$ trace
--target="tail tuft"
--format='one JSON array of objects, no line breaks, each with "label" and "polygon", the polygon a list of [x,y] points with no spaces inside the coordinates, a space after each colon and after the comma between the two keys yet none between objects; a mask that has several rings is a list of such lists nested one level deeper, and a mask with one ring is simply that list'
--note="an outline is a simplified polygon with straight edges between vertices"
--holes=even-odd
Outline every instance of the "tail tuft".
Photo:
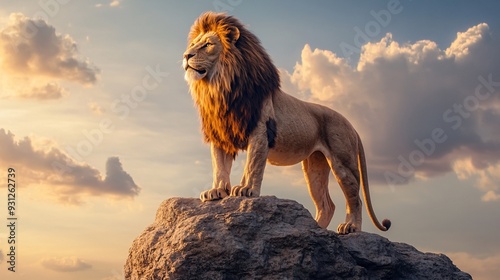
[{"label": "tail tuft", "polygon": [[382,225],[385,227],[385,231],[387,231],[391,226],[391,221],[389,219],[385,219],[382,221]]}]

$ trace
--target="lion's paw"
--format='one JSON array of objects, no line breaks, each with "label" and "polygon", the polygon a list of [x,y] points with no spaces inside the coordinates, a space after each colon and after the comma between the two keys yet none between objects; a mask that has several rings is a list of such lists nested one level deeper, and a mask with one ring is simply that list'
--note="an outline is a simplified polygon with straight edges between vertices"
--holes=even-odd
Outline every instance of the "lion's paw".
[{"label": "lion's paw", "polygon": [[339,234],[343,235],[359,231],[356,225],[350,222],[346,222],[339,225],[337,229],[338,233]]},{"label": "lion's paw", "polygon": [[231,196],[240,196],[253,197],[257,197],[261,194],[253,188],[248,186],[234,186],[231,191]]},{"label": "lion's paw", "polygon": [[200,198],[203,202],[205,201],[216,200],[224,198],[228,196],[229,194],[227,189],[223,188],[214,188],[203,192],[200,194]]}]

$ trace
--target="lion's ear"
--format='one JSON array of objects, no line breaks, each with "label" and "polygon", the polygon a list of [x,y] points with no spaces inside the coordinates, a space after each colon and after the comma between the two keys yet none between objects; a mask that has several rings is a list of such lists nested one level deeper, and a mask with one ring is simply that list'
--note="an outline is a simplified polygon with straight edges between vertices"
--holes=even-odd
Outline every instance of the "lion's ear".
[{"label": "lion's ear", "polygon": [[230,34],[231,43],[234,44],[236,43],[240,36],[240,32],[238,28],[236,27],[231,27]]}]

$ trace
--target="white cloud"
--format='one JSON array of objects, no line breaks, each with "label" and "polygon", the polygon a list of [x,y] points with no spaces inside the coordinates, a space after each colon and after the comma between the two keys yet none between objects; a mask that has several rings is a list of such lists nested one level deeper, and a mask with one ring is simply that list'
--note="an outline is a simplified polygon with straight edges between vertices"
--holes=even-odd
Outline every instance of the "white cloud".
[{"label": "white cloud", "polygon": [[65,91],[58,83],[62,81],[70,81],[79,83],[87,86],[96,83],[100,70],[87,59],[79,58],[77,44],[70,36],[57,33],[55,28],[41,19],[31,19],[19,13],[10,14],[8,25],[0,29],[0,68],[3,78],[3,86],[14,91],[14,95],[42,99],[59,98],[65,95]]},{"label": "white cloud", "polygon": [[[120,6],[122,2],[121,0],[112,0],[112,2],[111,0],[107,6],[112,7],[110,8],[115,8]],[[105,6],[104,4],[100,3],[99,3],[94,6],[97,8],[101,8]]]},{"label": "white cloud", "polygon": [[24,175],[23,179],[26,186],[46,186],[45,190],[62,202],[76,204],[81,203],[83,198],[87,196],[106,196],[116,198],[134,197],[140,192],[140,188],[129,174],[123,170],[120,160],[116,157],[109,157],[106,164],[106,175],[104,176],[95,168],[86,164],[79,164],[50,141],[44,141],[43,145],[38,145],[29,136],[17,141],[13,134],[0,128],[0,163],[13,167]]},{"label": "white cloud", "polygon": [[117,7],[122,3],[118,0],[114,0],[108,5],[111,7]]},{"label": "white cloud", "polygon": [[444,59],[444,52],[439,49],[436,43],[428,40],[423,40],[416,42],[413,44],[407,44],[401,45],[392,39],[392,34],[389,33],[379,42],[368,43],[362,47],[362,51],[357,68],[358,71],[363,71],[365,66],[376,64],[378,59],[390,60],[395,61],[399,59],[407,60],[409,67],[432,60],[439,60]]},{"label": "white cloud", "polygon": [[42,266],[47,269],[59,272],[73,272],[85,270],[90,269],[92,266],[86,262],[76,257],[69,257],[65,258],[46,258],[41,261]]},{"label": "white cloud", "polygon": [[[297,62],[292,73],[282,71],[283,88],[307,100],[324,104],[338,111],[347,117],[359,131],[368,154],[370,179],[375,182],[392,185],[403,184],[415,178],[428,178],[455,171],[460,179],[472,177],[478,181],[477,185],[488,194],[482,200],[493,200],[498,198],[494,186],[500,186],[500,178],[494,175],[500,163],[500,95],[500,71],[499,40],[490,37],[488,24],[482,23],[458,34],[456,40],[444,51],[434,42],[427,40],[402,44],[393,40],[392,35],[388,34],[378,42],[371,42],[363,46],[358,64],[353,67],[346,60],[327,50],[312,49],[308,44],[302,50],[301,61]],[[466,159],[470,159],[471,165],[469,171],[453,167]]]},{"label": "white cloud", "polygon": [[479,43],[487,33],[489,29],[488,25],[486,23],[482,23],[478,25],[470,28],[465,32],[458,32],[456,40],[452,43],[448,49],[446,49],[446,55],[449,57],[454,56],[458,58],[461,58],[469,54],[469,48]]}]

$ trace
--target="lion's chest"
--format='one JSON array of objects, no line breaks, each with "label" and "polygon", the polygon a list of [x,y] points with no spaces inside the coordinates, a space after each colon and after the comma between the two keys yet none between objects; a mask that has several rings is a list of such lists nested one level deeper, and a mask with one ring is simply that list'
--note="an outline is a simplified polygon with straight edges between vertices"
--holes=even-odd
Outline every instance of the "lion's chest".
[{"label": "lion's chest", "polygon": [[191,88],[195,101],[199,108],[205,140],[214,144],[228,153],[235,156],[239,150],[245,150],[248,145],[248,139],[259,123],[261,114],[263,101],[266,95],[270,94],[271,90],[263,88],[254,81],[245,81],[241,79],[235,79],[231,84],[230,90],[225,91],[216,83],[212,86],[200,82],[193,84]]},{"label": "lion's chest", "polygon": [[213,103],[208,106],[199,106],[202,125],[202,128],[206,141],[214,144],[228,153],[235,155],[239,150],[243,150],[247,148],[249,135],[255,127],[256,121],[254,125],[250,121],[252,117],[232,107],[222,104]]}]

